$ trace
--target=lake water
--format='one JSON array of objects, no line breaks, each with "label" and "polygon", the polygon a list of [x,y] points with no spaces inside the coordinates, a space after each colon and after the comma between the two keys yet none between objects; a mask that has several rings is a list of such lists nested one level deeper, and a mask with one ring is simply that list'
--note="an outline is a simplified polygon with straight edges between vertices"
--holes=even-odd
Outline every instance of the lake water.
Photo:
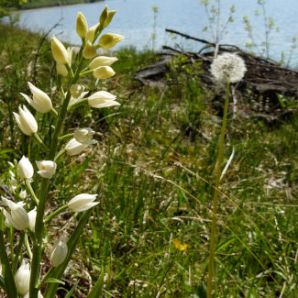
[{"label": "lake water", "polygon": [[[182,48],[196,50],[200,49],[201,44],[180,38],[173,39],[173,37],[165,33],[164,28],[170,28],[213,41],[212,32],[203,32],[203,28],[209,23],[204,7],[200,4],[200,0],[108,0],[96,3],[22,11],[20,15],[20,25],[33,31],[46,31],[58,22],[59,26],[51,32],[63,40],[78,45],[79,40],[74,29],[76,13],[81,10],[86,16],[90,25],[95,24],[102,9],[107,4],[111,10],[115,8],[118,12],[107,31],[123,34],[126,39],[122,42],[122,46],[133,46],[140,50],[153,47],[157,50],[164,44],[173,46],[177,42]],[[291,54],[292,40],[298,33],[298,0],[267,0],[266,10],[267,16],[272,17],[279,28],[279,32],[273,31],[270,38],[270,56],[279,61],[282,51],[287,57]],[[221,15],[224,22],[228,14],[229,8],[234,4],[236,9],[235,20],[228,28],[222,39],[222,43],[232,43],[244,48],[245,43],[249,40],[242,21],[243,16],[248,16],[253,26],[255,40],[260,45],[265,37],[264,19],[260,16],[256,16],[255,11],[261,7],[257,5],[257,0],[222,0]],[[153,6],[158,7],[156,27],[156,43],[152,46],[152,34],[154,30]],[[291,63],[292,67],[298,65],[298,52],[293,53]]]}]

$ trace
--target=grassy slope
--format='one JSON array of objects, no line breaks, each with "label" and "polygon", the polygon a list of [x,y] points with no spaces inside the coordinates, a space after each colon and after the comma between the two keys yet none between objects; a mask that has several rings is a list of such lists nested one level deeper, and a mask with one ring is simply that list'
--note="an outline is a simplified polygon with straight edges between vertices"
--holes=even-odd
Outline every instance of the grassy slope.
[{"label": "grassy slope", "polygon": [[[214,158],[214,150],[218,129],[208,103],[209,94],[203,91],[192,73],[200,67],[175,72],[169,77],[167,88],[155,89],[140,86],[132,80],[135,69],[154,61],[155,57],[149,53],[138,54],[131,50],[123,50],[118,53],[120,60],[115,66],[118,75],[106,85],[111,92],[119,95],[119,100],[122,104],[119,110],[92,111],[95,119],[91,126],[104,134],[91,159],[84,157],[81,162],[66,162],[57,179],[63,179],[64,185],[59,191],[59,197],[66,200],[78,191],[75,186],[78,181],[84,191],[98,190],[101,204],[94,212],[93,220],[80,244],[84,259],[77,257],[96,276],[100,270],[104,272],[104,295],[111,297],[203,297],[208,253],[208,228],[211,187],[209,183]],[[283,291],[283,297],[296,297],[297,273],[297,199],[298,168],[297,145],[298,116],[273,128],[266,127],[262,122],[237,120],[230,127],[227,157],[235,145],[236,155],[224,182],[220,221],[220,240],[217,250],[217,281],[219,286],[216,297],[278,297]],[[25,83],[32,74],[28,68],[38,42],[38,37],[16,30],[0,27],[0,62],[1,76],[0,99],[15,105],[21,100],[17,93],[26,90]],[[48,74],[52,71],[48,47],[45,43],[38,64],[38,86],[49,91]],[[80,110],[74,119],[68,121],[72,128],[80,118],[80,126],[89,125],[89,118],[82,119],[89,110]],[[73,267],[74,279],[80,278],[80,297],[84,297],[84,277],[80,265]],[[173,245],[173,238],[189,245],[185,251],[181,251]],[[2,125],[7,126],[8,117],[2,104]],[[10,159],[11,153],[2,156]],[[7,143],[4,134],[2,144]]]}]

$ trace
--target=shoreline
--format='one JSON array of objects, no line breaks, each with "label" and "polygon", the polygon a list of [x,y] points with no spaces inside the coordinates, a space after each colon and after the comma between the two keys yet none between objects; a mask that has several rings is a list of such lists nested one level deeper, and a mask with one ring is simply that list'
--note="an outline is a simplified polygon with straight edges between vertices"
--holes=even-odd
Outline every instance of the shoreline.
[{"label": "shoreline", "polygon": [[15,8],[11,8],[10,12],[15,12],[33,10],[38,9],[49,8],[58,7],[71,6],[83,4],[91,4],[101,2],[105,2],[105,0],[93,0],[95,1],[90,2],[92,1],[84,2],[86,1],[74,1],[71,3],[67,3],[63,4],[59,3],[52,3],[41,5],[43,4],[38,4],[28,7]]}]

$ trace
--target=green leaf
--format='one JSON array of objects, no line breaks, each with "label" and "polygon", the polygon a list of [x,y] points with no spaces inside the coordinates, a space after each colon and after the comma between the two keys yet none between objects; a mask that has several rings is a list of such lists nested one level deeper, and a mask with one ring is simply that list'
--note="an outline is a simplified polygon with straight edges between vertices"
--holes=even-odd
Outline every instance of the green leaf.
[{"label": "green leaf", "polygon": [[61,280],[55,278],[49,277],[51,278],[47,278],[45,281],[45,283],[52,283],[65,285],[65,282]]}]

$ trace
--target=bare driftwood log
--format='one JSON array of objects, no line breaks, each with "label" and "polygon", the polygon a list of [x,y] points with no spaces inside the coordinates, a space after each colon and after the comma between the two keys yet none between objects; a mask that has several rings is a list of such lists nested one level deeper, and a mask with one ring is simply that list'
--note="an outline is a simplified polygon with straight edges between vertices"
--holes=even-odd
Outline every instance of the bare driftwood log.
[{"label": "bare driftwood log", "polygon": [[[245,61],[247,67],[247,71],[241,85],[247,87],[255,93],[258,94],[264,94],[267,96],[272,97],[274,93],[276,98],[280,94],[298,99],[298,72],[283,67],[271,60],[262,58],[246,52],[233,45],[222,44],[218,46],[219,53],[226,52],[234,52],[241,56]],[[200,61],[204,71],[201,78],[204,83],[212,84],[212,78],[209,70],[214,54],[215,44],[206,40],[195,37],[170,29],[166,29],[167,32],[174,34],[202,43],[203,47],[197,52],[186,52],[180,49],[164,46],[163,49],[167,52],[165,52],[161,61],[153,65],[151,65],[139,71],[135,78],[145,84],[154,84],[164,78],[169,69],[169,63],[172,57],[178,55],[186,55],[189,59],[189,63],[196,61]]]}]

